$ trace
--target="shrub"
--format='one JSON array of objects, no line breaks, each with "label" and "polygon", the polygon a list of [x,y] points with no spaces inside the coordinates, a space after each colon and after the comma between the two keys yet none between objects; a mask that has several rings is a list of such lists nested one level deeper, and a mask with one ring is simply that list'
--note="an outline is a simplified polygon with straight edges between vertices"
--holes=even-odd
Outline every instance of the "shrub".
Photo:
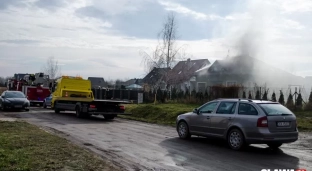
[{"label": "shrub", "polygon": [[274,102],[278,101],[276,100],[276,96],[275,92],[273,92],[271,100]]},{"label": "shrub", "polygon": [[258,100],[260,100],[260,91],[258,90],[257,89],[255,99]]},{"label": "shrub", "polygon": [[248,99],[253,99],[250,91],[249,92]]},{"label": "shrub", "polygon": [[267,93],[269,92],[265,91],[262,98],[264,100],[268,100],[267,95]]},{"label": "shrub", "polygon": [[282,90],[280,90],[280,92],[279,103],[283,105],[285,104],[284,96]]},{"label": "shrub", "polygon": [[246,93],[247,92],[243,91],[243,98],[246,99]]},{"label": "shrub", "polygon": [[308,103],[305,105],[304,110],[309,111],[311,111],[312,109],[312,92],[311,90]]},{"label": "shrub", "polygon": [[291,94],[291,90],[290,92],[287,100],[286,106],[288,106],[286,107],[292,110],[294,109],[295,105],[294,106],[293,95]]}]

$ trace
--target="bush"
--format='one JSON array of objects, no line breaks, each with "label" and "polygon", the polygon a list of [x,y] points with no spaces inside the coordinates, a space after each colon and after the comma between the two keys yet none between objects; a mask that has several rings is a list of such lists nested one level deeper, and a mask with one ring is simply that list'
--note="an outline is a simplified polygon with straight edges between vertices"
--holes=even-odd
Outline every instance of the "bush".
[{"label": "bush", "polygon": [[284,96],[282,90],[280,90],[280,92],[279,103],[283,105],[285,104]]},{"label": "bush", "polygon": [[260,91],[258,90],[257,89],[255,99],[258,100],[260,100]]},{"label": "bush", "polygon": [[294,106],[293,95],[291,94],[291,90],[290,93],[288,97],[286,105],[287,107],[288,108],[292,110],[294,110],[295,104]]},{"label": "bush", "polygon": [[246,92],[244,90],[243,94],[243,98],[246,99]]},{"label": "bush", "polygon": [[275,92],[273,92],[271,100],[274,102],[278,101],[276,100],[276,96]]},{"label": "bush", "polygon": [[267,93],[269,92],[265,91],[262,98],[264,100],[268,100],[267,95]]},{"label": "bush", "polygon": [[311,90],[308,103],[304,106],[304,110],[309,111],[311,111],[312,109],[312,92]]},{"label": "bush", "polygon": [[297,98],[296,101],[296,107],[301,108],[302,108],[303,103],[303,99],[301,93],[299,93]]},{"label": "bush", "polygon": [[248,99],[253,99],[250,91],[249,92]]}]

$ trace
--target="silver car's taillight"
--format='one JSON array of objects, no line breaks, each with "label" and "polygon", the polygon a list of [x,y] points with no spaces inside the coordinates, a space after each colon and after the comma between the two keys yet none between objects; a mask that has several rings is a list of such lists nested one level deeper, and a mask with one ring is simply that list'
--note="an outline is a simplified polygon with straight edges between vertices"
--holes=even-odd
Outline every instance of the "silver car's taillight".
[{"label": "silver car's taillight", "polygon": [[266,116],[262,117],[257,120],[257,127],[268,127],[268,121]]}]

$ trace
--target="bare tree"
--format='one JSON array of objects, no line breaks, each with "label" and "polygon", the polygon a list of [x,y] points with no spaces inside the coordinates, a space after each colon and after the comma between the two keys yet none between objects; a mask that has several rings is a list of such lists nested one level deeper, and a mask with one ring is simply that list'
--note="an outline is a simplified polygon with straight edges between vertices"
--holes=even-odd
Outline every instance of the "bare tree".
[{"label": "bare tree", "polygon": [[47,61],[46,66],[44,66],[44,70],[43,68],[45,74],[49,75],[50,80],[51,79],[55,79],[60,73],[60,69],[58,63],[57,59],[56,61],[55,58],[52,56],[48,58]]},{"label": "bare tree", "polygon": [[161,31],[160,31],[158,35],[158,39],[161,40],[154,50],[152,54],[150,54],[145,51],[141,51],[139,55],[143,56],[143,60],[144,66],[147,72],[150,72],[154,67],[159,68],[171,68],[175,62],[176,58],[184,59],[187,55],[185,50],[186,46],[184,45],[180,47],[176,47],[177,31],[177,25],[174,13],[170,13],[167,17],[163,25],[163,27]]}]

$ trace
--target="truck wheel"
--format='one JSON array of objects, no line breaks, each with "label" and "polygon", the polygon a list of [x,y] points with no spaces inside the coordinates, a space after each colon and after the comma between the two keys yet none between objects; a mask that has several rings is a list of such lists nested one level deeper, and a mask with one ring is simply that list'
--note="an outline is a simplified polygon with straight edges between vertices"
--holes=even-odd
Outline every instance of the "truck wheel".
[{"label": "truck wheel", "polygon": [[56,107],[57,103],[55,101],[54,108],[55,113],[58,113],[56,114],[60,113],[60,110]]},{"label": "truck wheel", "polygon": [[76,115],[78,118],[82,118],[83,116],[83,115],[79,106],[76,106]]}]

